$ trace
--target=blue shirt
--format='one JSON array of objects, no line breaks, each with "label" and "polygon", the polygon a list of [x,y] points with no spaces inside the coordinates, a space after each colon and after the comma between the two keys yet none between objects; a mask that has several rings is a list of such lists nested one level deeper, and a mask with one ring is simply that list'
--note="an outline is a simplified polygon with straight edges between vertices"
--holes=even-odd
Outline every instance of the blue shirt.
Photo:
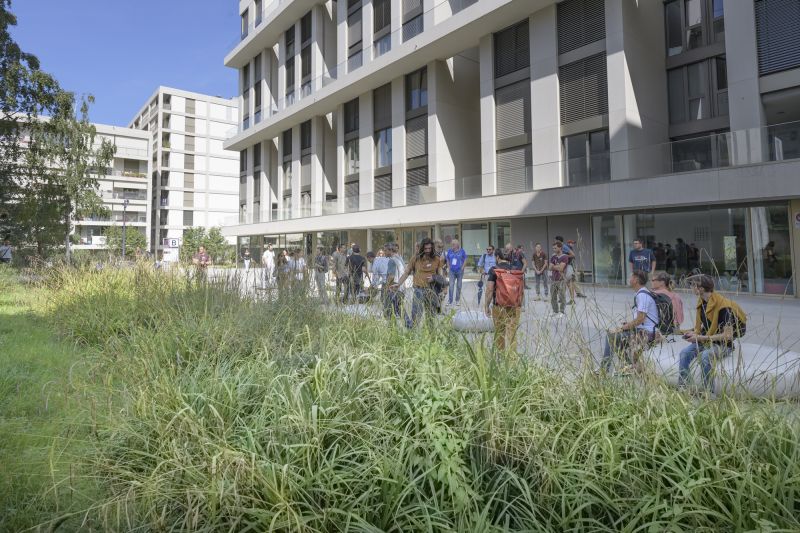
[{"label": "blue shirt", "polygon": [[629,262],[633,264],[633,270],[640,270],[646,273],[650,273],[652,264],[655,260],[655,256],[651,250],[646,248],[639,250],[631,250],[629,254]]},{"label": "blue shirt", "polygon": [[483,268],[484,273],[488,274],[490,269],[495,266],[497,263],[495,255],[483,254],[479,261],[478,266]]},{"label": "blue shirt", "polygon": [[446,253],[446,257],[448,266],[450,271],[454,273],[460,273],[462,270],[467,258],[467,255],[464,249],[461,248],[457,251],[453,251],[452,249],[448,249]]}]

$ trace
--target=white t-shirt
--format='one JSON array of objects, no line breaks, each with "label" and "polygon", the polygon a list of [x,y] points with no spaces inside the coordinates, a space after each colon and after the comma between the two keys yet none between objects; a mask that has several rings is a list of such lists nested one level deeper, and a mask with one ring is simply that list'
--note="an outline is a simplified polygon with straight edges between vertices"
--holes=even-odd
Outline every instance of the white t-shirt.
[{"label": "white t-shirt", "polygon": [[262,255],[262,263],[265,265],[269,266],[273,266],[275,262],[275,255],[274,251],[269,250],[265,250]]},{"label": "white t-shirt", "polygon": [[638,325],[637,329],[645,330],[651,332],[655,330],[657,326],[658,315],[658,309],[655,300],[648,292],[646,288],[642,288],[636,293],[635,300],[635,307],[633,317],[635,319],[639,312],[644,312],[646,316],[643,324]]}]

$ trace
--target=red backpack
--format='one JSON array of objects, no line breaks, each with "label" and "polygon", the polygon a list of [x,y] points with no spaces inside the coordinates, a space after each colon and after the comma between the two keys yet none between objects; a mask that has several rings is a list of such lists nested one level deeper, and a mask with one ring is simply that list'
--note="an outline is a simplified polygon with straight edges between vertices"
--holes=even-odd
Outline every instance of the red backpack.
[{"label": "red backpack", "polygon": [[496,305],[509,308],[516,308],[522,306],[524,291],[524,285],[523,272],[520,270],[511,270],[495,268],[494,271],[496,278],[495,289]]}]

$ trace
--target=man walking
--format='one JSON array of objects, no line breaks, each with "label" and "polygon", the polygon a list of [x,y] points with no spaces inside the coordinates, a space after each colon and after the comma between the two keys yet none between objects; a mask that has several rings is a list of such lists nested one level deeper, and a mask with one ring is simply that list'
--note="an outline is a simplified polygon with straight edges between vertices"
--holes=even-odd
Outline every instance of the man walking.
[{"label": "man walking", "polygon": [[478,306],[480,304],[485,282],[489,272],[496,264],[495,248],[491,244],[487,246],[486,251],[480,258],[477,265],[478,269],[480,272],[480,279],[478,282]]},{"label": "man walking", "polygon": [[741,337],[746,331],[746,315],[739,305],[716,292],[713,278],[708,275],[699,275],[689,279],[693,293],[698,297],[695,324],[693,329],[683,335],[690,344],[680,352],[678,387],[686,387],[691,361],[697,358],[701,361],[704,386],[708,391],[713,393],[713,378],[712,361],[729,356],[733,351],[735,339]]},{"label": "man walking", "polygon": [[399,248],[396,243],[391,242],[384,245],[384,254],[387,259],[386,279],[381,290],[384,315],[387,319],[394,319],[401,316],[401,312],[404,294],[401,287],[394,285],[405,269],[402,259],[398,254]]},{"label": "man walking", "polygon": [[327,277],[330,266],[330,259],[328,255],[324,253],[324,249],[323,246],[318,246],[317,250],[317,254],[314,260],[314,268],[316,285],[318,294],[323,303],[328,303],[327,288]]},{"label": "man walking", "polygon": [[547,272],[548,267],[548,258],[540,243],[536,243],[534,252],[532,257],[535,279],[536,301],[541,300],[541,285],[544,284],[544,296],[546,299],[549,295]]},{"label": "man walking", "polygon": [[456,239],[451,240],[451,247],[446,253],[446,259],[449,269],[450,274],[449,279],[448,305],[453,305],[454,293],[455,291],[455,298],[456,306],[460,304],[462,286],[464,271],[464,266],[466,262],[467,256],[466,252],[460,246],[460,242]]},{"label": "man walking", "polygon": [[352,254],[346,258],[346,267],[349,280],[346,287],[346,291],[343,304],[353,298],[357,301],[359,295],[363,289],[363,278],[367,273],[367,262],[364,256],[360,255],[360,247],[355,243],[352,248]]},{"label": "man walking", "polygon": [[516,352],[516,336],[519,324],[524,295],[524,281],[518,269],[514,269],[505,253],[497,251],[497,265],[492,267],[487,278],[487,295],[485,303],[485,313],[492,318],[494,326],[494,342],[497,349],[503,351],[508,350],[512,352]]},{"label": "man walking", "polygon": [[565,297],[566,287],[566,281],[564,276],[569,262],[569,258],[563,251],[563,243],[557,240],[552,245],[553,253],[550,258],[549,268],[552,274],[551,301],[552,310],[555,317],[563,317],[566,309],[566,301]]},{"label": "man walking", "polygon": [[629,254],[629,263],[631,271],[642,271],[649,277],[651,273],[656,270],[657,264],[655,256],[650,248],[644,248],[642,239],[640,238],[633,241],[633,249]]},{"label": "man walking", "polygon": [[439,297],[434,288],[436,284],[436,277],[442,278],[444,260],[436,253],[433,241],[429,238],[425,238],[421,242],[417,253],[412,259],[402,275],[394,286],[396,288],[401,286],[409,276],[413,275],[413,287],[414,293],[412,303],[411,317],[406,317],[406,325],[410,330],[418,321],[418,316],[424,312],[427,320],[431,322],[437,313],[438,301]]},{"label": "man walking", "polygon": [[343,250],[343,245],[337,244],[333,256],[333,271],[335,279],[336,287],[335,297],[337,301],[346,296],[347,292],[347,282],[348,278],[346,262],[347,255]]},{"label": "man walking", "polygon": [[269,284],[272,280],[274,275],[275,267],[275,254],[273,250],[273,245],[270,243],[262,254],[261,260],[264,271],[264,280],[265,286]]},{"label": "man walking", "polygon": [[629,353],[635,370],[640,373],[643,369],[640,356],[641,351],[654,340],[659,318],[659,310],[655,299],[647,289],[648,274],[639,270],[634,270],[630,277],[629,284],[635,293],[633,319],[625,322],[618,328],[610,330],[608,332],[601,364],[601,372],[610,373],[613,355],[627,360],[625,352]]},{"label": "man walking", "polygon": [[211,257],[206,251],[205,247],[201,245],[199,248],[197,253],[192,256],[192,261],[196,269],[197,280],[200,282],[205,282],[207,278],[207,269],[211,264]]}]

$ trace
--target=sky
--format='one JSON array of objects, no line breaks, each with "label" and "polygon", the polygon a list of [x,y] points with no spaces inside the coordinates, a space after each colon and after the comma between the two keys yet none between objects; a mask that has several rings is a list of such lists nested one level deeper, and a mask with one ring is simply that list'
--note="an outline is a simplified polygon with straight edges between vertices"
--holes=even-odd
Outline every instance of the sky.
[{"label": "sky", "polygon": [[223,66],[223,58],[239,41],[238,0],[11,0],[11,10],[17,17],[17,27],[10,31],[22,50],[38,56],[43,70],[55,76],[64,89],[80,94],[92,94],[96,101],[90,109],[90,121],[126,127],[160,85],[229,98],[236,94],[237,70]]}]

